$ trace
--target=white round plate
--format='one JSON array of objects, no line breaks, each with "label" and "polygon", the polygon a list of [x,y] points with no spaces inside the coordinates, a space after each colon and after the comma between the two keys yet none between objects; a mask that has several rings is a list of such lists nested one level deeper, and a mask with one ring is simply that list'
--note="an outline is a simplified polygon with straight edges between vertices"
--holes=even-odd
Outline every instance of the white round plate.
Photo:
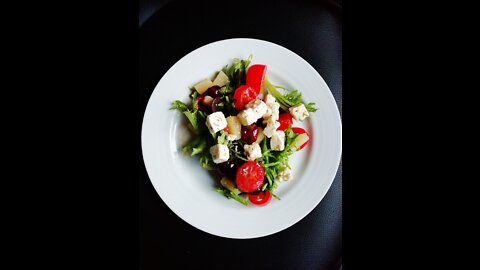
[{"label": "white round plate", "polygon": [[[149,100],[144,116],[142,130],[142,150],[146,169],[156,191],[169,208],[185,221],[197,228],[211,234],[224,237],[241,239],[261,237],[284,230],[302,219],[321,201],[333,182],[341,157],[342,139],[340,115],[334,99],[326,83],[313,67],[298,55],[287,49],[273,43],[255,39],[238,38],[219,41],[201,47],[184,56],[167,71],[155,88]],[[259,63],[267,65],[267,75],[272,83],[301,91],[305,102],[314,102],[319,109],[302,123],[294,121],[294,126],[304,127],[311,135],[311,141],[308,146],[292,155],[290,161],[294,177],[290,182],[280,183],[275,192],[282,200],[273,199],[267,206],[259,207],[251,204],[245,206],[232,199],[227,199],[214,190],[218,181],[215,176],[202,168],[197,156],[193,157],[182,154],[181,148],[188,139],[189,133],[182,113],[169,109],[173,100],[189,101],[189,87],[206,78],[212,78],[216,72],[226,65],[232,63],[233,58],[246,58],[252,55],[252,64]]]}]

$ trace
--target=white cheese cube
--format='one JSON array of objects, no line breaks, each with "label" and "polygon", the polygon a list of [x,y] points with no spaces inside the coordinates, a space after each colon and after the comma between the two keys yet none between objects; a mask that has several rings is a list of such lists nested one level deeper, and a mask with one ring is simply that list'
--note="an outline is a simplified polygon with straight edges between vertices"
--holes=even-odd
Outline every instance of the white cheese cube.
[{"label": "white cheese cube", "polygon": [[278,116],[279,114],[280,104],[275,102],[273,103],[266,104],[267,106],[267,110],[265,114],[263,116],[264,118],[268,118],[269,117],[273,115],[271,114],[276,114]]},{"label": "white cheese cube", "polygon": [[[267,107],[267,111],[263,116],[263,117],[266,121],[268,117],[273,117],[273,120],[278,120],[279,116],[279,114],[280,104],[274,101],[272,103],[271,99],[269,103],[266,103]],[[265,124],[267,122],[265,121],[264,121]]]},{"label": "white cheese cube", "polygon": [[285,147],[285,135],[284,131],[275,131],[271,137],[270,144],[270,148],[275,151],[283,151]]},{"label": "white cheese cube", "polygon": [[278,179],[281,181],[288,181],[292,179],[293,178],[292,175],[291,169],[288,168],[288,167],[284,167],[286,168],[282,170],[278,175]]},{"label": "white cheese cube", "polygon": [[279,118],[279,111],[280,105],[277,103],[275,103],[275,104],[271,106],[272,112],[270,118],[275,121],[277,121]]},{"label": "white cheese cube", "polygon": [[270,117],[267,121],[267,126],[263,129],[263,133],[266,137],[271,138],[277,129],[280,125],[280,123],[276,121],[271,118]]},{"label": "white cheese cube", "polygon": [[265,96],[264,100],[267,105],[274,103],[276,103],[276,101],[275,96],[274,98],[271,94],[267,94],[267,96]]},{"label": "white cheese cube", "polygon": [[223,113],[224,112],[219,111],[211,114],[207,116],[206,125],[211,133],[215,133],[219,131],[225,129],[223,128],[227,127],[227,122]]},{"label": "white cheese cube", "polygon": [[298,121],[302,121],[309,116],[309,114],[304,104],[303,103],[289,108],[290,113],[294,119]]},{"label": "white cheese cube", "polygon": [[251,145],[245,144],[244,146],[244,150],[246,157],[247,155],[248,160],[253,160],[253,161],[258,158],[261,158],[262,156],[261,149],[258,143],[256,142],[255,142]]},{"label": "white cheese cube", "polygon": [[238,119],[243,126],[247,126],[252,124],[256,122],[258,119],[258,118],[256,114],[253,110],[254,109],[250,108],[240,112],[237,116]]},{"label": "white cheese cube", "polygon": [[229,150],[227,146],[222,144],[216,144],[210,148],[210,152],[212,156],[213,160],[213,162],[217,164],[220,163],[226,162],[229,158]]},{"label": "white cheese cube", "polygon": [[254,111],[258,119],[265,115],[265,114],[267,111],[267,106],[263,101],[259,99],[256,99],[251,101],[245,105],[245,108],[249,109],[250,108]]}]

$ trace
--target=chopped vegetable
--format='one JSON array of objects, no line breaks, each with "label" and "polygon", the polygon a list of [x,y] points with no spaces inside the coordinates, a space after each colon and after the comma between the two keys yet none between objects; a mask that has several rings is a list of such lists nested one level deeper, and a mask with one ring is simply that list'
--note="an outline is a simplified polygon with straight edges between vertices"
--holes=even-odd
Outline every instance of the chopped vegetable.
[{"label": "chopped vegetable", "polygon": [[213,82],[213,85],[218,85],[216,86],[222,87],[226,85],[229,81],[229,79],[227,75],[222,71],[219,71],[219,72]]},{"label": "chopped vegetable", "polygon": [[213,82],[212,81],[208,79],[204,79],[204,80],[198,83],[194,86],[195,90],[200,94],[202,94],[206,91],[212,86],[213,86]]},{"label": "chopped vegetable", "polygon": [[226,118],[228,130],[228,133],[236,137],[236,138],[240,138],[241,136],[241,130],[242,126],[240,122],[237,117],[238,116],[230,116]]},{"label": "chopped vegetable", "polygon": [[263,84],[263,80],[267,69],[266,65],[257,64],[250,66],[250,67],[247,72],[246,80],[246,84],[250,86],[255,89],[255,90],[258,95],[261,91]]},{"label": "chopped vegetable", "polygon": [[291,129],[294,133],[299,134],[297,138],[295,140],[292,147],[296,148],[298,150],[296,151],[303,149],[306,145],[310,139],[308,134],[304,129],[296,127],[295,127]]},{"label": "chopped vegetable", "polygon": [[[312,137],[302,128],[292,128],[293,122],[303,120],[309,116],[308,112],[313,112],[317,110],[314,103],[304,103],[300,92],[273,85],[265,75],[267,69],[266,65],[256,64],[249,67],[252,58],[246,59],[234,59],[233,64],[225,67],[218,72],[213,82],[207,79],[195,84],[190,93],[191,104],[177,100],[173,101],[170,109],[182,112],[188,121],[194,136],[182,149],[186,155],[198,156],[200,165],[205,169],[217,174],[219,179],[217,192],[248,206],[248,201],[255,205],[260,206],[268,204],[272,198],[281,199],[274,194],[278,180],[287,181],[292,179],[292,171],[289,164],[289,156],[306,146]],[[266,95],[264,101],[260,99],[259,93],[263,88],[271,95]],[[280,114],[280,108],[285,112]]]}]

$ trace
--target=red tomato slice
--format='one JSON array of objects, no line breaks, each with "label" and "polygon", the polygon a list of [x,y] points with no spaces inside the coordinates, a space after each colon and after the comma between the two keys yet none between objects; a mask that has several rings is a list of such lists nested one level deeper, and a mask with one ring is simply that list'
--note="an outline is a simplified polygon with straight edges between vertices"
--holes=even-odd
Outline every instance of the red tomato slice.
[{"label": "red tomato slice", "polygon": [[283,113],[279,114],[279,119],[276,121],[280,123],[280,126],[276,129],[279,130],[286,130],[289,126],[293,124],[292,116],[288,113]]},{"label": "red tomato slice", "polygon": [[234,94],[233,97],[235,100],[234,105],[237,110],[242,110],[244,109],[246,104],[252,100],[256,99],[257,95],[256,91],[251,87],[246,85],[241,85],[236,89]]},{"label": "red tomato slice", "polygon": [[[310,134],[307,132],[302,128],[296,127],[292,127],[292,131],[296,134],[301,134],[305,133],[307,134],[309,138],[311,138]],[[298,150],[300,150],[306,146],[310,140],[310,139],[302,145],[300,147]]]},{"label": "red tomato slice", "polygon": [[266,65],[259,64],[255,64],[255,65],[250,66],[247,72],[246,80],[246,84],[252,87],[253,87],[257,94],[257,96],[260,92],[263,83],[263,79],[265,75],[266,71]]},{"label": "red tomato slice", "polygon": [[264,179],[264,170],[262,166],[258,163],[253,161],[248,161],[241,165],[237,170],[236,177],[235,181],[239,190],[243,192],[253,192],[259,189],[263,183]]},{"label": "red tomato slice", "polygon": [[248,194],[248,198],[251,203],[256,205],[259,206],[263,206],[269,203],[272,197],[271,193],[267,190],[263,191],[259,191],[252,193]]}]

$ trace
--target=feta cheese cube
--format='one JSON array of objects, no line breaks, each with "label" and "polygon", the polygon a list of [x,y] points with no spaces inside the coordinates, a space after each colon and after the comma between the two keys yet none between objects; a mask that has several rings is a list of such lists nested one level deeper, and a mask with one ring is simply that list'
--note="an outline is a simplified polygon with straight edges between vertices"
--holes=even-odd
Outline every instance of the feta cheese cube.
[{"label": "feta cheese cube", "polygon": [[255,141],[252,145],[245,144],[244,147],[245,156],[246,155],[248,160],[253,160],[253,161],[258,158],[261,158],[262,156],[261,149],[258,143],[256,142]]},{"label": "feta cheese cube", "polygon": [[267,111],[267,106],[262,100],[258,99],[254,99],[245,105],[245,108],[249,109],[250,108],[255,112],[257,119],[261,118]]},{"label": "feta cheese cube", "polygon": [[[266,121],[269,118],[269,117],[273,117],[273,120],[277,121],[279,117],[279,113],[280,105],[272,95],[268,94],[267,95],[264,99],[265,103],[267,106],[267,111],[263,116]],[[265,124],[267,122],[265,121],[264,121]]]},{"label": "feta cheese cube", "polygon": [[272,118],[272,121],[277,121],[279,118],[279,111],[280,105],[278,103],[274,103],[278,106],[273,105],[271,106],[272,110],[272,114],[271,114],[270,118]]},{"label": "feta cheese cube", "polygon": [[267,110],[265,114],[262,116],[265,118],[271,117],[273,115],[277,117],[276,119],[278,120],[279,111],[280,107],[280,104],[276,102],[272,103],[267,104]]},{"label": "feta cheese cube", "polygon": [[229,158],[229,150],[227,146],[222,144],[216,144],[210,148],[210,152],[212,156],[213,160],[213,162],[217,164],[220,163],[226,162]]},{"label": "feta cheese cube", "polygon": [[225,129],[223,128],[227,127],[227,122],[223,113],[224,112],[219,111],[211,114],[207,116],[206,125],[211,133],[215,133],[219,131]]},{"label": "feta cheese cube", "polygon": [[290,169],[287,167],[285,167],[278,175],[278,179],[281,181],[288,181],[292,179],[293,178],[292,175],[291,169]]},{"label": "feta cheese cube", "polygon": [[275,151],[283,151],[285,147],[285,135],[284,131],[280,131],[282,130],[278,131],[275,131],[271,137],[270,144],[270,148]]},{"label": "feta cheese cube", "polygon": [[254,109],[250,108],[240,112],[237,116],[238,119],[243,126],[247,126],[252,124],[256,122],[258,119],[258,118],[256,114],[253,110]]},{"label": "feta cheese cube", "polygon": [[309,114],[304,104],[303,103],[289,108],[290,113],[294,119],[298,121],[302,121],[309,116]]},{"label": "feta cheese cube", "polygon": [[280,123],[273,119],[274,118],[270,118],[272,117],[268,118],[266,124],[267,124],[265,128],[263,129],[263,133],[266,137],[271,138],[272,136],[280,125]]},{"label": "feta cheese cube", "polygon": [[264,101],[267,105],[274,103],[276,103],[276,101],[275,96],[274,98],[271,94],[267,94],[267,96],[265,96]]}]

